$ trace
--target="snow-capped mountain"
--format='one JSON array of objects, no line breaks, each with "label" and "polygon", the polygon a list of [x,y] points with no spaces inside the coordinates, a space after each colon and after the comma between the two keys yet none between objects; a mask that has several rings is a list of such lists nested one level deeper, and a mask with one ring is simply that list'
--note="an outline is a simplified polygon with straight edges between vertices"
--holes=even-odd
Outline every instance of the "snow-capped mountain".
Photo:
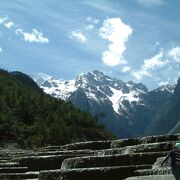
[{"label": "snow-capped mountain", "polygon": [[66,81],[61,79],[57,79],[51,76],[47,75],[43,73],[39,73],[35,75],[32,75],[32,77],[37,84],[44,90],[44,92],[58,98],[60,98],[64,100],[67,100],[69,96],[70,96],[72,92],[73,92],[78,88],[75,85],[75,80]]},{"label": "snow-capped mountain", "polygon": [[36,75],[33,76],[33,77],[35,81],[46,93],[58,98],[65,99],[63,100],[67,100],[70,98],[71,94],[78,90],[79,89],[83,89],[87,99],[93,99],[93,100],[98,102],[102,102],[106,99],[110,101],[115,112],[119,114],[121,113],[121,109],[126,109],[126,104],[128,103],[130,105],[141,103],[140,99],[140,95],[145,93],[148,91],[146,87],[142,84],[136,84],[131,81],[124,83],[123,81],[112,78],[106,76],[101,72],[94,70],[94,71],[84,74],[79,75],[75,80],[71,80],[67,81],[61,79],[57,79],[51,76],[40,73]]},{"label": "snow-capped mountain", "polygon": [[[83,74],[78,75],[76,79],[67,81],[61,79],[57,79],[51,76],[46,75],[41,73],[32,76],[36,83],[47,93],[57,98],[63,99],[66,101],[70,101],[81,109],[86,111],[90,113],[95,116],[97,120],[104,124],[109,130],[115,134],[120,137],[124,137],[135,136],[143,134],[145,129],[149,122],[155,112],[151,110],[151,104],[154,104],[151,101],[151,96],[156,93],[161,92],[162,100],[163,104],[167,97],[171,95],[173,90],[172,86],[165,86],[155,90],[154,92],[149,92],[146,86],[140,83],[136,84],[131,81],[127,82],[124,82],[118,79],[109,77],[105,75],[101,72],[94,70],[94,71]],[[103,112],[105,116],[101,116]]]}]

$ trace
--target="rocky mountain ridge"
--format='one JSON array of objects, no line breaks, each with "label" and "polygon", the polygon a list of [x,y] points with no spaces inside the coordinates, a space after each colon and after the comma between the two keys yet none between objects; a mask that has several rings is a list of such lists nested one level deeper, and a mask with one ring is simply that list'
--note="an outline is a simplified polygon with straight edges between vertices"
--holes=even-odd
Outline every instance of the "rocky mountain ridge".
[{"label": "rocky mountain ridge", "polygon": [[114,78],[105,75],[101,72],[94,70],[94,71],[83,74],[78,75],[74,80],[67,81],[43,74],[42,73],[32,76],[35,81],[46,93],[51,95],[57,98],[60,98],[71,102],[81,109],[90,113],[101,123],[105,125],[107,129],[114,133],[119,137],[133,137],[143,135],[148,127],[152,119],[156,116],[163,104],[165,104],[172,95],[175,87],[170,85],[162,86],[157,89],[150,91],[148,91],[147,87],[141,83],[135,83],[131,81],[127,82]]}]

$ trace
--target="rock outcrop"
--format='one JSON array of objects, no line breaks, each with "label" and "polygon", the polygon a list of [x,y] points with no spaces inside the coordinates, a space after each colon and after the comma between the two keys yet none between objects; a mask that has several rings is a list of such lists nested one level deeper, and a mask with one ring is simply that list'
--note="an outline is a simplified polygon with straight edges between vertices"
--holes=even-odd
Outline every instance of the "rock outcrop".
[{"label": "rock outcrop", "polygon": [[157,136],[151,136],[142,138],[130,139],[124,139],[109,141],[97,141],[85,142],[63,145],[65,146],[52,146],[31,150],[16,150],[0,149],[0,180],[20,180],[24,179],[41,180],[118,180],[125,179],[129,180],[154,179],[160,180],[165,179],[173,179],[173,175],[171,174],[170,167],[168,163],[161,167],[160,165],[163,159],[173,147],[175,142],[180,141],[180,134],[175,135]]}]

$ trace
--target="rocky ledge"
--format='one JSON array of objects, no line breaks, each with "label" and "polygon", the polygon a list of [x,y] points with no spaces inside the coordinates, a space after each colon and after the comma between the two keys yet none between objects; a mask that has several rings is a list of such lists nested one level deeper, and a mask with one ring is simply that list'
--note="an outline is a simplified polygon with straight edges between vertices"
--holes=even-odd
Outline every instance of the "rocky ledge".
[{"label": "rocky ledge", "polygon": [[50,146],[33,150],[11,150],[0,148],[0,180],[20,180],[25,179],[38,180],[119,180],[123,179],[132,180],[139,180],[143,179],[152,180],[173,180],[173,176],[170,169],[169,163],[162,167],[161,168],[160,164],[164,158],[173,147],[175,142],[180,141],[180,134],[175,134],[177,135],[151,136],[142,138],[128,139],[123,139],[111,141],[96,141],[75,143],[62,146]]}]

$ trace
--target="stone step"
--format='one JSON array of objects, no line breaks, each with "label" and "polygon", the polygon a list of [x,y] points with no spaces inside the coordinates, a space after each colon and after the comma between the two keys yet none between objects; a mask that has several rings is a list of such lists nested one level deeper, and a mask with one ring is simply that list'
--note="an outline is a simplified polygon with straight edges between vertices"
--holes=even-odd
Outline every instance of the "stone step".
[{"label": "stone step", "polygon": [[37,152],[35,151],[30,153],[18,155],[14,155],[10,158],[12,159],[4,160],[0,160],[0,163],[8,162],[10,161],[14,161],[14,159],[24,158],[27,157],[42,156],[60,155],[69,156],[75,156],[75,157],[79,156],[94,155],[94,151],[92,150],[73,150],[59,151],[55,150],[57,151],[45,151],[41,152],[43,151]]},{"label": "stone step", "polygon": [[158,169],[147,169],[139,170],[135,171],[136,176],[140,176],[155,175],[162,175],[171,174],[171,169],[169,168],[160,168]]},{"label": "stone step", "polygon": [[140,139],[138,138],[130,138],[126,139],[121,139],[115,140],[111,142],[110,149],[115,148],[122,148],[123,147],[136,145],[140,144]]},{"label": "stone step", "polygon": [[121,154],[130,154],[134,153],[149,152],[153,152],[170,151],[172,148],[173,150],[174,142],[174,141],[170,142],[161,142],[153,143],[143,144],[128,146],[120,148],[114,148],[110,149],[98,150],[94,151],[94,154],[97,155],[104,155]]},{"label": "stone step", "polygon": [[0,152],[0,155],[9,156],[11,154],[21,154],[26,152],[28,151],[22,151],[10,150],[6,149],[8,150],[4,150]]},{"label": "stone step", "polygon": [[38,149],[42,151],[43,150],[78,150],[89,149],[94,150],[105,149],[109,149],[111,144],[111,141],[89,141],[85,142],[81,142],[68,144],[60,146],[48,146],[40,149]]},{"label": "stone step", "polygon": [[0,155],[0,159],[2,159],[8,157],[9,157],[9,153],[3,152],[1,152]]},{"label": "stone step", "polygon": [[111,142],[111,148],[120,148],[122,147],[135,145],[144,144],[150,143],[163,142],[178,141],[180,138],[180,134],[176,134],[178,135],[170,135],[162,136],[164,135],[156,136],[149,136],[141,138],[133,138],[123,139],[115,140]]},{"label": "stone step", "polygon": [[3,156],[5,157],[0,157],[0,161],[9,160],[13,157],[10,156]]},{"label": "stone step", "polygon": [[172,174],[168,174],[170,175],[157,175],[143,176],[133,177],[127,178],[124,180],[176,180]]},{"label": "stone step", "polygon": [[35,172],[35,171],[33,172],[18,173],[1,173],[0,176],[0,180],[20,180],[27,179],[25,180],[30,179],[36,180],[35,179],[37,180],[39,172]]},{"label": "stone step", "polygon": [[142,169],[148,167],[149,167],[150,169],[151,165],[144,165],[140,166],[123,166],[105,167],[87,168],[81,168],[64,170],[60,169],[61,170],[40,171],[39,176],[39,180],[52,180],[56,179],[67,180],[109,180],[119,180],[131,176],[129,175],[134,175],[134,171],[137,169]]},{"label": "stone step", "polygon": [[19,165],[19,163],[17,162],[6,162],[4,163],[0,163],[0,167],[18,167]]},{"label": "stone step", "polygon": [[41,152],[46,151],[52,151],[50,150],[55,151],[57,150],[62,151],[63,150],[62,145],[58,145],[56,146],[48,146],[37,148],[36,147],[35,151],[43,151]]},{"label": "stone step", "polygon": [[49,155],[47,156],[31,156],[19,158],[14,159],[14,161],[19,162],[20,167],[21,166],[25,166],[28,167],[30,171],[48,170],[53,169],[58,169],[60,168],[62,163],[64,159],[69,158],[76,157],[78,156],[72,155]]},{"label": "stone step", "polygon": [[[92,150],[88,150],[89,149],[85,150],[64,150],[66,151],[59,150],[51,151],[53,150],[47,151],[40,151],[34,152],[30,154],[29,155],[30,156],[40,156],[55,155],[77,155],[75,156],[79,155],[84,156],[89,155],[93,155],[94,153],[94,151]],[[28,155],[25,154],[22,156],[20,157],[26,156]]]},{"label": "stone step", "polygon": [[2,156],[0,156],[1,157],[6,157],[4,159],[10,160],[9,159],[18,157],[26,155],[27,156],[34,152],[35,151],[29,150],[25,150],[20,152],[20,151],[13,150],[15,151],[11,150],[7,150],[3,152],[1,152]]},{"label": "stone step", "polygon": [[0,163],[5,163],[11,161],[9,160],[0,160]]},{"label": "stone step", "polygon": [[35,152],[33,151],[26,151],[24,152],[20,152],[22,153],[18,152],[18,153],[14,152],[10,152],[9,155],[11,158],[21,157],[25,156],[29,156],[33,153]]},{"label": "stone step", "polygon": [[180,134],[175,134],[177,135],[164,135],[150,136],[144,137],[140,139],[140,143],[142,144],[143,143],[149,143],[162,142],[175,141],[179,141],[180,139]]},{"label": "stone step", "polygon": [[28,168],[29,167],[1,167],[0,169],[0,173],[22,173],[27,172]]},{"label": "stone step", "polygon": [[66,159],[62,162],[62,164],[61,168],[64,169],[83,168],[97,167],[116,166],[121,166],[136,165],[151,164],[151,165],[155,163],[157,158],[160,157],[167,155],[167,152],[149,152],[147,153],[139,153],[120,155],[108,155],[94,156],[78,157]]}]

